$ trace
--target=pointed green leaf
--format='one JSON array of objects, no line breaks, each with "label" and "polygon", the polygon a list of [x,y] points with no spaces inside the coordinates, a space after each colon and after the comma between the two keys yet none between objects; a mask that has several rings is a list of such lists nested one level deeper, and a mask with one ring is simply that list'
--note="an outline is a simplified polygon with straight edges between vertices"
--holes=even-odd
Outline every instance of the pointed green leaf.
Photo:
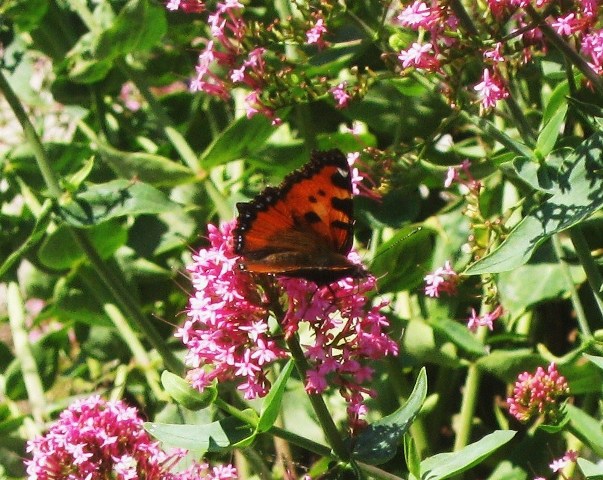
[{"label": "pointed green leaf", "polygon": [[430,324],[436,333],[444,337],[453,343],[462,350],[475,356],[483,356],[487,354],[485,346],[468,330],[467,326],[458,322],[445,319],[436,321]]},{"label": "pointed green leaf", "polygon": [[31,248],[41,241],[52,218],[52,204],[50,200],[46,200],[38,217],[32,231],[27,239],[22,243],[20,247],[10,254],[0,265],[0,278],[2,278],[7,271]]},{"label": "pointed green leaf", "polygon": [[179,404],[190,410],[200,410],[207,407],[214,402],[217,396],[217,389],[212,386],[206,387],[202,393],[191,386],[187,381],[176,375],[168,371],[164,371],[161,376],[161,381],[164,388],[169,395]]},{"label": "pointed green leaf", "polygon": [[289,360],[289,361],[282,370],[279,376],[267,395],[264,399],[256,431],[258,433],[262,433],[268,431],[272,426],[276,420],[279,413],[283,396],[285,392],[286,386],[294,366],[293,360]]},{"label": "pointed green leaf", "polygon": [[102,142],[95,140],[101,154],[101,158],[121,177],[128,180],[134,178],[154,186],[173,186],[187,182],[195,181],[195,174],[188,168],[165,157],[159,155],[141,152],[126,152],[118,150]]},{"label": "pointed green leaf", "polygon": [[580,409],[568,403],[566,407],[570,422],[572,434],[578,437],[581,441],[595,452],[598,456],[603,456],[603,433],[599,421]]},{"label": "pointed green leaf", "polygon": [[552,191],[553,195],[537,206],[524,217],[497,249],[468,268],[464,273],[472,275],[487,273],[497,273],[510,270],[524,264],[529,260],[536,248],[553,235],[577,224],[588,217],[603,206],[603,132],[598,132],[582,143],[565,162],[566,169],[559,173],[559,182]]},{"label": "pointed green leaf", "polygon": [[270,120],[262,115],[255,115],[250,119],[243,117],[239,118],[220,134],[208,147],[201,156],[201,165],[206,169],[227,163],[247,156],[251,153],[257,151],[264,146],[264,142],[271,136],[275,129],[271,124]]},{"label": "pointed green leaf", "polygon": [[103,31],[98,39],[94,52],[96,58],[100,60],[116,58],[128,54],[151,49],[163,36],[167,30],[167,24],[165,8],[148,0],[130,0],[121,10],[109,29]]},{"label": "pointed green leaf", "polygon": [[148,184],[123,180],[114,180],[106,183],[92,185],[83,191],[76,194],[61,203],[60,212],[64,219],[70,224],[76,226],[88,226],[101,223],[113,218],[128,215],[154,214],[172,211],[181,207],[168,199],[166,195]]},{"label": "pointed green leaf", "polygon": [[162,442],[174,447],[184,448],[195,451],[212,452],[228,451],[230,447],[239,442],[252,435],[253,431],[249,425],[233,417],[229,417],[222,420],[203,425],[166,424],[146,422],[143,426],[149,433]]},{"label": "pointed green leaf", "polygon": [[585,357],[599,368],[603,370],[603,357],[586,354],[584,354],[584,358]]},{"label": "pointed green leaf", "polygon": [[430,261],[433,250],[433,245],[436,232],[428,228],[418,228],[414,226],[408,226],[398,231],[394,236],[379,247],[370,266],[370,271],[378,280],[378,289],[380,293],[395,292],[414,288],[423,281],[424,271],[427,271],[426,263]]},{"label": "pointed green leaf", "polygon": [[577,463],[582,472],[587,480],[603,480],[603,464],[596,464],[582,458],[578,458]]},{"label": "pointed green leaf", "polygon": [[353,451],[353,458],[374,465],[382,464],[395,456],[402,437],[417,416],[426,397],[427,389],[427,378],[425,368],[421,368],[412,393],[405,404],[393,413],[369,425],[356,439]]},{"label": "pointed green leaf", "polygon": [[410,474],[415,478],[420,478],[420,458],[414,440],[411,435],[404,435],[404,455],[407,466]]},{"label": "pointed green leaf", "polygon": [[421,464],[421,480],[441,480],[455,476],[460,474],[479,464],[496,450],[508,442],[515,436],[516,432],[509,430],[498,430],[484,437],[480,440],[467,446],[458,452],[438,454],[424,460]]},{"label": "pointed green leaf", "polygon": [[546,157],[553,149],[560,133],[561,126],[565,120],[568,107],[566,102],[558,106],[557,110],[544,127],[537,138],[536,149],[541,158]]},{"label": "pointed green leaf", "polygon": [[[73,238],[68,228],[63,225],[56,230],[44,240],[38,253],[40,261],[48,268],[59,270],[71,268],[73,264],[84,259],[84,254]],[[103,259],[110,257],[116,250],[127,242],[128,232],[126,227],[120,222],[115,220],[95,225],[87,230],[89,240]]]}]

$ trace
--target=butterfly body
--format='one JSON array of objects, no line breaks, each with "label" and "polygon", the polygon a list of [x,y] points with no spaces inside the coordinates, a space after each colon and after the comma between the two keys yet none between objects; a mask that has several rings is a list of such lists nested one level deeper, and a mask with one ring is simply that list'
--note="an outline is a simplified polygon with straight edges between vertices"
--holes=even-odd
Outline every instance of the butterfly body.
[{"label": "butterfly body", "polygon": [[357,277],[365,274],[361,266],[351,262],[347,257],[353,243],[353,211],[351,173],[345,156],[338,149],[325,152],[315,152],[308,164],[288,175],[279,187],[268,187],[251,202],[237,204],[239,215],[234,233],[234,252],[241,255],[244,268],[252,272],[303,278],[324,285],[348,276]]}]

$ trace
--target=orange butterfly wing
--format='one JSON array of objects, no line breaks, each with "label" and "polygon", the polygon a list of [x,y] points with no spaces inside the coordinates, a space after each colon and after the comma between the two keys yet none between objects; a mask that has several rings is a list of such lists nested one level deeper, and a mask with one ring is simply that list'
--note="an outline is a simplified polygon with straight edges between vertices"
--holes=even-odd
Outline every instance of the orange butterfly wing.
[{"label": "orange butterfly wing", "polygon": [[239,215],[234,233],[235,252],[243,257],[243,265],[247,270],[258,273],[270,273],[293,277],[299,277],[325,284],[346,276],[360,276],[363,272],[362,268],[346,259],[353,242],[353,211],[351,173],[345,156],[338,149],[325,152],[315,152],[308,164],[287,176],[278,188],[268,187],[251,202],[237,204]]}]

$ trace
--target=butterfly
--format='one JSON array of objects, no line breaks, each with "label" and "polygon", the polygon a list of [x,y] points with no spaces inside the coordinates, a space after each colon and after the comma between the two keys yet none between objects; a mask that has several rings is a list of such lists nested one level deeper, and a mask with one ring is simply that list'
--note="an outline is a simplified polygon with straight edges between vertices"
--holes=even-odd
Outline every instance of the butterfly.
[{"label": "butterfly", "polygon": [[250,202],[236,204],[239,213],[234,231],[234,252],[242,257],[242,267],[249,272],[303,278],[319,285],[326,285],[345,277],[361,277],[366,275],[364,269],[346,258],[352,247],[354,226],[352,191],[352,174],[346,158],[341,151],[336,149],[322,152],[313,152],[309,163],[287,175],[279,187],[267,187]]}]

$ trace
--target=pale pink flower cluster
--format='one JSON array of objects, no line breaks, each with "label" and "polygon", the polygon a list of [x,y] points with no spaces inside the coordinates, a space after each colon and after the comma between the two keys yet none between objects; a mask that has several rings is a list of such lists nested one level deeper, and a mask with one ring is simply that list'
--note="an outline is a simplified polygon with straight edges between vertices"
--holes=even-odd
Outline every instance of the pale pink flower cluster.
[{"label": "pale pink flower cluster", "polygon": [[376,279],[369,275],[365,278],[357,279],[343,279],[326,287],[318,288],[313,283],[298,279],[281,279],[280,283],[284,287],[288,300],[288,307],[283,324],[287,337],[298,331],[300,322],[308,322],[312,335],[312,342],[306,345],[305,353],[311,367],[307,373],[305,390],[310,393],[321,393],[331,386],[335,386],[348,404],[347,410],[350,427],[353,432],[365,424],[362,418],[366,412],[365,400],[367,396],[376,396],[376,391],[363,385],[371,383],[374,371],[365,362],[382,359],[385,355],[398,355],[398,345],[386,332],[389,323],[386,317],[381,313],[384,303],[371,306],[367,294],[376,288]]},{"label": "pale pink flower cluster", "polygon": [[474,308],[471,309],[471,314],[468,320],[467,324],[467,328],[473,332],[477,331],[478,327],[484,326],[488,327],[488,329],[492,331],[494,327],[493,325],[494,321],[501,317],[504,312],[502,307],[499,303],[495,309],[482,315],[478,315]]},{"label": "pale pink flower cluster", "polygon": [[[188,268],[191,273],[195,292],[190,300],[188,312],[189,318],[176,334],[188,348],[186,362],[192,369],[187,376],[195,387],[201,390],[215,380],[239,379],[242,383],[238,387],[248,399],[265,396],[270,386],[263,369],[273,361],[285,357],[286,353],[270,335],[267,321],[269,314],[265,306],[270,302],[256,289],[253,277],[239,268],[238,259],[232,248],[233,222],[218,227],[208,225],[210,247],[199,251]],[[312,393],[322,392],[329,385],[336,385],[348,403],[348,412],[352,429],[362,425],[360,418],[365,412],[364,400],[366,395],[375,395],[372,390],[362,385],[372,379],[373,370],[363,362],[397,354],[399,346],[385,333],[389,322],[380,311],[384,305],[371,306],[367,294],[375,288],[375,277],[368,276],[357,280],[347,279],[319,288],[314,283],[299,279],[279,279],[278,284],[287,308],[285,318],[278,319],[287,337],[297,332],[301,321],[308,322],[313,333],[313,343],[307,346],[306,354],[312,366],[306,379],[306,390]]]},{"label": "pale pink flower cluster", "polygon": [[316,45],[320,49],[324,48],[327,44],[324,38],[327,32],[324,18],[320,15],[316,17],[316,21],[312,27],[306,32],[306,37],[308,45]]},{"label": "pale pink flower cluster", "polygon": [[28,442],[27,450],[33,457],[25,461],[29,480],[50,480],[63,479],[104,480],[108,478],[119,480],[133,480],[141,478],[149,480],[228,480],[237,478],[236,469],[229,465],[211,468],[205,463],[195,463],[186,470],[176,473],[170,471],[187,453],[182,449],[169,454],[161,449],[158,442],[153,441],[143,427],[143,421],[134,407],[128,407],[123,401],[105,401],[96,395],[86,399],[77,401],[61,413],[58,420],[46,434]]},{"label": "pale pink flower cluster", "polygon": [[449,295],[455,295],[457,290],[457,286],[460,280],[459,276],[453,268],[447,259],[443,267],[438,267],[434,272],[429,274],[424,277],[425,284],[424,291],[427,296],[438,299],[443,292]]},{"label": "pale pink flower cluster", "polygon": [[469,160],[465,160],[458,166],[448,168],[446,177],[444,183],[445,188],[450,188],[454,182],[466,187],[470,192],[479,193],[481,186],[481,182],[475,179],[470,171],[471,163]]},{"label": "pale pink flower cluster", "polygon": [[352,98],[352,97],[348,92],[346,88],[348,83],[344,81],[340,83],[336,86],[330,89],[330,93],[331,93],[335,101],[335,108],[342,109],[347,107]]},{"label": "pale pink flower cluster", "polygon": [[[428,296],[434,298],[439,298],[443,292],[450,296],[456,295],[458,283],[460,282],[460,278],[458,274],[451,266],[450,261],[446,261],[443,267],[438,267],[434,272],[429,274],[424,277],[425,284],[424,289],[424,293]],[[467,321],[467,328],[473,332],[475,332],[479,326],[486,326],[492,331],[494,327],[494,321],[501,317],[504,313],[501,305],[499,304],[492,310],[482,315],[478,315],[474,308],[471,309],[471,314]]]},{"label": "pale pink flower cluster", "polygon": [[498,101],[508,97],[509,93],[500,75],[496,72],[492,73],[488,68],[484,68],[482,76],[482,81],[475,85],[474,89],[477,93],[482,105],[483,109],[490,109],[494,107]]},{"label": "pale pink flower cluster", "polygon": [[560,413],[561,407],[559,400],[570,392],[566,379],[557,370],[555,363],[551,363],[545,371],[542,367],[538,367],[535,373],[523,372],[518,377],[511,396],[507,398],[509,413],[522,422],[526,422],[537,415],[543,415],[546,421],[556,421]]},{"label": "pale pink flower cluster", "polygon": [[578,457],[578,453],[573,450],[567,450],[561,458],[554,460],[549,466],[554,474],[558,472],[567,466],[571,463],[575,463]]},{"label": "pale pink flower cluster", "polygon": [[242,382],[238,388],[244,392],[245,398],[250,399],[265,396],[270,386],[263,369],[273,361],[286,356],[285,352],[270,337],[264,300],[255,288],[253,278],[238,267],[238,256],[234,254],[232,243],[233,221],[218,228],[208,224],[210,247],[199,251],[193,258],[193,262],[188,268],[193,282],[194,292],[189,301],[188,318],[176,334],[187,348],[185,363],[191,368],[187,376],[193,386],[201,391],[215,380],[222,381],[236,378]]},{"label": "pale pink flower cluster", "polygon": [[[277,20],[264,26],[255,21],[249,22],[244,18],[245,6],[237,0],[223,0],[217,2],[213,11],[209,12],[207,20],[210,32],[209,38],[204,39],[204,48],[198,58],[195,77],[190,84],[190,90],[194,92],[203,92],[227,102],[230,99],[234,88],[242,88],[246,93],[244,101],[247,118],[260,114],[272,120],[275,126],[283,121],[276,115],[276,111],[283,103],[287,105],[293,102],[286,100],[293,95],[288,84],[288,77],[295,66],[287,62],[282,48],[284,44],[299,44],[312,45],[322,49],[329,45],[325,39],[328,32],[327,23],[320,8],[307,13],[302,26],[292,22],[287,28]],[[201,12],[207,7],[199,0],[169,0],[166,7],[171,10],[181,10],[189,12]],[[352,97],[347,98],[343,85],[334,88],[333,93],[337,100],[337,108],[344,108]],[[328,83],[322,78],[313,83],[320,86],[322,90],[318,95],[328,93]],[[314,90],[309,97],[313,98],[318,94]],[[267,57],[273,61],[267,62]]]},{"label": "pale pink flower cluster", "polygon": [[[397,25],[417,32],[418,39],[399,52],[398,57],[405,74],[410,69],[441,74],[445,80],[447,75],[455,75],[456,70],[446,71],[447,63],[457,63],[459,53],[481,57],[483,63],[481,80],[473,86],[484,112],[493,108],[498,101],[508,97],[508,83],[504,75],[512,75],[520,64],[529,62],[536,51],[547,52],[547,45],[543,33],[526,11],[527,6],[533,7],[545,14],[550,0],[487,0],[484,6],[478,5],[467,12],[473,16],[461,24],[450,8],[449,3],[441,0],[424,1],[412,0],[403,3],[393,22]],[[577,45],[593,70],[603,74],[603,49],[602,30],[594,29],[599,20],[597,0],[574,0],[555,5],[554,14],[545,19],[557,34]],[[451,78],[449,84],[456,85],[457,81]]]},{"label": "pale pink flower cluster", "polygon": [[175,11],[176,10],[181,10],[187,13],[202,13],[205,9],[205,3],[201,0],[168,0],[166,7],[169,10]]}]

